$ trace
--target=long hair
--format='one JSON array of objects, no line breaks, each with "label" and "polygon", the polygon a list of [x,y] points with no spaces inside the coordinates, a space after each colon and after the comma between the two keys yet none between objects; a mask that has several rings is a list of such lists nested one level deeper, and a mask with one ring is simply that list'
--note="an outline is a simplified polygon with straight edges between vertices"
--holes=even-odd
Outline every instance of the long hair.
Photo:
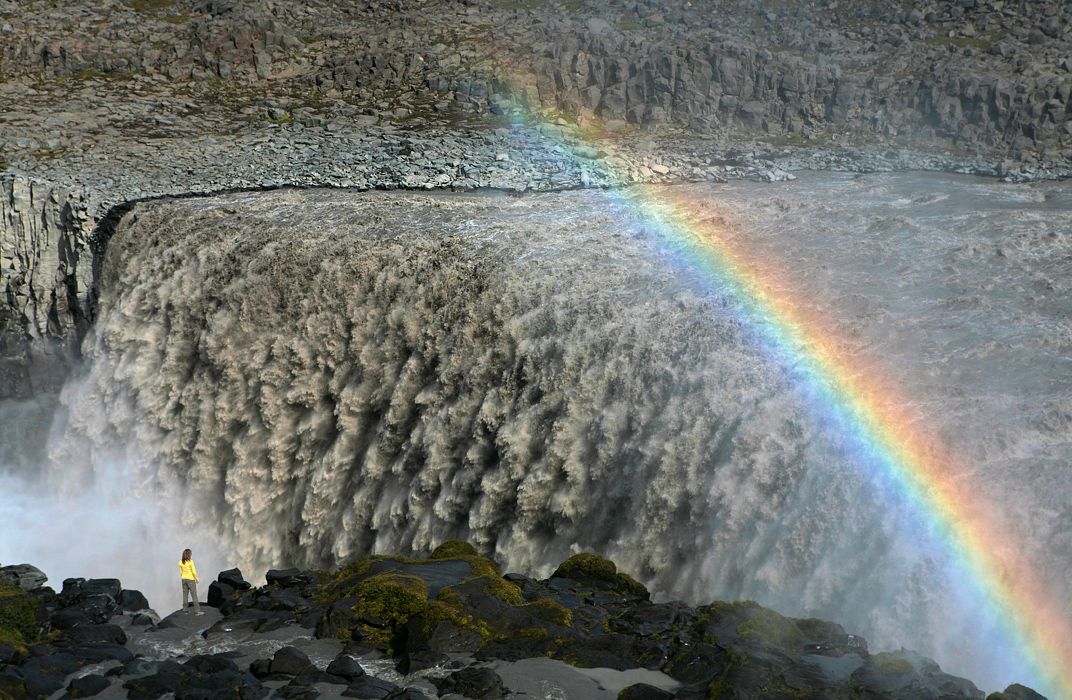
[{"label": "long hair", "polygon": [[192,550],[188,548],[183,550],[181,557],[181,561],[184,563],[192,559]]}]

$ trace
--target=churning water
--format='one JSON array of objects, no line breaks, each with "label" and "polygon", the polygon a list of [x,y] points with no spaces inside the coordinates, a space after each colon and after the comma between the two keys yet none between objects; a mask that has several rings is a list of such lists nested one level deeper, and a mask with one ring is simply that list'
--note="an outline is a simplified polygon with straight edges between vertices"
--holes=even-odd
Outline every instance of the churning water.
[{"label": "churning water", "polygon": [[[260,572],[270,565],[326,566],[372,550],[426,551],[447,537],[469,538],[496,554],[509,569],[544,574],[575,549],[602,551],[660,595],[692,600],[754,598],[786,613],[835,619],[880,647],[913,647],[987,686],[1014,680],[997,644],[962,597],[941,552],[927,543],[919,524],[856,471],[786,371],[759,349],[736,300],[669,259],[643,221],[617,208],[601,191],[509,196],[282,191],[138,204],[108,245],[98,324],[86,343],[86,372],[68,384],[50,448],[52,479],[69,493],[93,493],[107,473],[107,494],[137,492],[135,519],[150,530],[127,547],[156,548],[156,537],[189,541],[203,527],[229,562]],[[1011,534],[1067,601],[1072,589],[1072,303],[1072,190],[1059,184],[1016,186],[954,176],[813,174],[792,183],[678,186],[673,193],[724,219],[752,253],[777,262],[795,295],[839,330],[852,352],[879,362],[949,447],[962,456],[965,476],[1016,530]],[[121,574],[132,587],[148,577],[143,561]]]}]

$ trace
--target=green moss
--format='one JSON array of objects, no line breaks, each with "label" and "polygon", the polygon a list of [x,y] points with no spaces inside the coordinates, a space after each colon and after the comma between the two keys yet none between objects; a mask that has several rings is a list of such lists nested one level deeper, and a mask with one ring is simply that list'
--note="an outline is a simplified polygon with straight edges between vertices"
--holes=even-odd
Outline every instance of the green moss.
[{"label": "green moss", "polygon": [[14,648],[18,654],[25,656],[28,652],[26,641],[21,635],[13,630],[0,628],[0,643]]},{"label": "green moss", "polygon": [[495,577],[484,577],[486,581],[484,591],[513,606],[521,605],[523,601],[521,588],[515,584],[502,578],[500,575]]},{"label": "green moss", "polygon": [[839,625],[835,623],[815,618],[804,618],[802,619],[794,619],[793,621],[804,635],[808,639],[822,641],[830,641],[842,638],[845,634],[843,628]]},{"label": "green moss", "polygon": [[645,586],[627,574],[619,572],[615,578],[615,585],[618,590],[631,595],[647,597],[649,593]]},{"label": "green moss", "polygon": [[518,633],[521,638],[537,640],[546,640],[549,636],[549,632],[546,628],[538,627],[527,627],[519,630]]},{"label": "green moss", "polygon": [[704,623],[718,624],[723,623],[736,624],[744,619],[751,611],[760,607],[754,600],[728,602],[724,601],[716,601],[706,606],[702,606],[698,609],[700,621]]},{"label": "green moss", "polygon": [[15,586],[5,583],[0,583],[0,635],[5,639],[20,641],[23,645],[35,642],[38,638],[39,628],[37,621],[37,601],[30,594]]},{"label": "green moss", "polygon": [[616,590],[631,595],[648,596],[648,591],[644,586],[627,574],[619,573],[615,563],[601,556],[590,553],[580,553],[572,556],[560,564],[552,576],[569,578],[577,580],[596,580],[612,584]]},{"label": "green moss", "polygon": [[790,687],[785,683],[784,678],[770,678],[758,691],[756,696],[768,700],[806,700],[812,696],[813,691],[808,691]]},{"label": "green moss", "polygon": [[12,677],[0,676],[0,699],[6,700],[10,699],[31,697],[23,680]]},{"label": "green moss", "polygon": [[534,616],[542,620],[566,627],[572,626],[572,613],[566,608],[560,604],[550,599],[542,599],[520,606]]},{"label": "green moss", "polygon": [[424,610],[428,602],[428,592],[426,583],[418,577],[392,572],[387,572],[366,578],[357,587],[356,592],[360,599],[354,607],[354,612],[358,617],[370,619],[376,618],[397,623],[404,622],[414,615]]},{"label": "green moss", "polygon": [[552,576],[576,579],[596,579],[614,584],[617,572],[616,565],[611,561],[596,554],[586,553],[574,554],[559,565]]},{"label": "green moss", "polygon": [[792,620],[784,617],[773,611],[761,608],[736,628],[741,638],[747,641],[779,649],[791,657],[798,658],[804,645],[804,635]]},{"label": "green moss", "polygon": [[444,542],[434,549],[430,556],[431,559],[449,559],[467,557],[475,557],[479,556],[478,551],[470,543],[460,540],[449,540]]},{"label": "green moss", "polygon": [[898,675],[911,673],[914,669],[911,663],[901,656],[894,653],[886,652],[881,652],[870,656],[870,664],[880,673],[884,675]]},{"label": "green moss", "polygon": [[708,685],[707,696],[708,700],[720,700],[733,697],[733,688],[729,683],[722,679],[717,679]]}]

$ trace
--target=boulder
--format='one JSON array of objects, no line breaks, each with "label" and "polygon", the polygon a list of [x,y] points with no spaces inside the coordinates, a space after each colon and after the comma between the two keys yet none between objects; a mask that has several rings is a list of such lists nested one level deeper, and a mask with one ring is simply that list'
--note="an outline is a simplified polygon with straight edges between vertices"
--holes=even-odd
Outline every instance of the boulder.
[{"label": "boulder", "polygon": [[42,588],[48,579],[46,575],[39,569],[29,564],[19,564],[0,567],[0,582],[7,582],[20,588],[27,591],[32,591]]},{"label": "boulder", "polygon": [[68,578],[63,581],[61,592],[59,594],[60,601],[64,605],[69,605],[76,601],[81,594],[82,586],[85,582],[85,578]]},{"label": "boulder", "polygon": [[106,641],[92,643],[86,646],[69,648],[70,653],[75,656],[79,666],[83,666],[113,660],[126,663],[134,659],[134,655],[125,646]]},{"label": "boulder", "polygon": [[188,669],[192,669],[204,674],[211,674],[223,671],[238,671],[238,665],[224,654],[210,654],[208,655],[200,655],[194,656],[185,662],[184,666]]},{"label": "boulder", "polygon": [[228,570],[222,571],[217,576],[217,582],[227,585],[236,590],[247,590],[251,588],[251,584],[245,580],[239,568],[233,568]]},{"label": "boulder", "polygon": [[117,600],[119,610],[127,611],[137,611],[149,609],[149,604],[145,596],[140,591],[134,590],[124,589],[119,592]]},{"label": "boulder", "polygon": [[151,675],[156,673],[160,665],[159,661],[138,657],[126,663],[122,668],[122,675],[127,676],[142,676]]},{"label": "boulder", "polygon": [[671,700],[675,695],[665,690],[643,683],[639,683],[627,687],[618,693],[618,700]]},{"label": "boulder", "polygon": [[83,698],[96,696],[111,685],[110,680],[101,675],[93,674],[74,679],[67,685],[67,692],[64,698]]},{"label": "boulder", "polygon": [[625,594],[634,595],[647,600],[651,596],[644,586],[626,574],[618,572],[615,563],[596,554],[580,553],[572,556],[560,564],[552,575],[552,579],[563,578],[586,584],[601,584],[611,589]]},{"label": "boulder", "polygon": [[280,570],[269,570],[266,574],[266,580],[269,586],[275,585],[283,588],[302,587],[313,584],[317,582],[317,577],[312,572],[303,572],[296,568],[291,568]]},{"label": "boulder", "polygon": [[107,622],[118,609],[114,598],[105,594],[88,594],[84,592],[79,594],[79,600],[66,609],[71,612],[77,612],[83,614],[93,623],[102,624]]},{"label": "boulder", "polygon": [[69,674],[77,670],[82,664],[76,655],[67,651],[58,652],[37,656],[33,656],[26,661],[17,669],[30,696],[47,696],[65,687],[64,681]]},{"label": "boulder", "polygon": [[308,672],[315,672],[316,668],[305,653],[294,647],[288,646],[282,648],[275,653],[271,662],[269,670],[273,674],[297,675]]},{"label": "boulder", "polygon": [[702,643],[684,645],[677,649],[663,670],[669,676],[686,684],[708,683],[723,673],[731,663],[731,656],[723,649],[715,645]]},{"label": "boulder", "polygon": [[207,605],[212,607],[221,608],[230,600],[235,596],[236,589],[229,584],[218,581],[214,581],[209,586],[207,594]]},{"label": "boulder", "polygon": [[159,623],[159,619],[152,610],[144,612],[138,612],[131,616],[131,624],[134,626],[142,627],[154,625]]},{"label": "boulder", "polygon": [[408,687],[397,692],[393,693],[388,696],[389,700],[431,700],[428,695],[418,688]]},{"label": "boulder", "polygon": [[381,700],[402,691],[399,687],[388,681],[369,676],[365,676],[352,683],[342,694],[343,696],[357,698],[364,700]]},{"label": "boulder", "polygon": [[114,601],[118,603],[119,596],[122,589],[121,583],[118,579],[110,578],[105,579],[90,579],[81,584],[81,592],[83,596],[100,595],[104,595],[109,597]]},{"label": "boulder", "polygon": [[351,656],[344,653],[341,653],[333,659],[326,669],[327,673],[344,678],[351,682],[355,681],[365,676],[366,673],[358,661]]},{"label": "boulder", "polygon": [[21,653],[13,646],[4,643],[0,643],[0,667],[11,664],[11,665],[16,665],[21,658]]},{"label": "boulder", "polygon": [[249,672],[257,678],[266,678],[271,672],[270,668],[272,661],[271,659],[254,659],[249,666]]},{"label": "boulder", "polygon": [[81,645],[100,643],[123,645],[127,643],[127,637],[122,628],[114,624],[87,624],[73,627],[66,632],[67,636],[73,643]]},{"label": "boulder", "polygon": [[1036,692],[1031,689],[1019,684],[1012,684],[1003,691],[999,693],[994,693],[988,696],[986,700],[1046,700],[1045,697]]},{"label": "boulder", "polygon": [[507,691],[500,676],[491,668],[473,666],[454,671],[447,677],[435,683],[441,694],[450,693],[480,700],[498,700],[507,696]]},{"label": "boulder", "polygon": [[70,629],[78,625],[93,624],[89,617],[85,612],[75,609],[64,609],[56,612],[50,617],[49,622],[52,628],[62,630]]}]

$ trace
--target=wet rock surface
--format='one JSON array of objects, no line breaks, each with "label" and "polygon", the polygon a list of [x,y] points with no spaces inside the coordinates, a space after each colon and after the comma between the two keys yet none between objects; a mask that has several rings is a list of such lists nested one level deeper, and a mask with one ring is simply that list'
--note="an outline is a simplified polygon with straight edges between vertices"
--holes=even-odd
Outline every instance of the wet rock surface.
[{"label": "wet rock surface", "polygon": [[[0,583],[0,693],[6,698],[82,697],[174,698],[474,698],[488,700],[529,697],[662,699],[669,698],[983,698],[972,682],[943,673],[935,662],[908,651],[869,653],[866,642],[828,621],[789,619],[749,601],[691,607],[679,602],[653,602],[641,586],[596,554],[575,555],[547,581],[515,575],[501,576],[493,561],[463,552],[426,560],[370,556],[334,572],[285,570],[265,586],[244,588],[241,573],[233,569],[220,574],[230,588],[217,605],[196,616],[191,609],[177,611],[156,624],[139,627],[122,604],[138,598],[114,579],[67,580],[60,594],[44,586],[29,592]],[[1023,686],[1012,686],[991,698],[1041,698]],[[86,606],[108,612],[105,623],[82,614]],[[295,603],[285,609],[261,603],[283,595]]]}]

